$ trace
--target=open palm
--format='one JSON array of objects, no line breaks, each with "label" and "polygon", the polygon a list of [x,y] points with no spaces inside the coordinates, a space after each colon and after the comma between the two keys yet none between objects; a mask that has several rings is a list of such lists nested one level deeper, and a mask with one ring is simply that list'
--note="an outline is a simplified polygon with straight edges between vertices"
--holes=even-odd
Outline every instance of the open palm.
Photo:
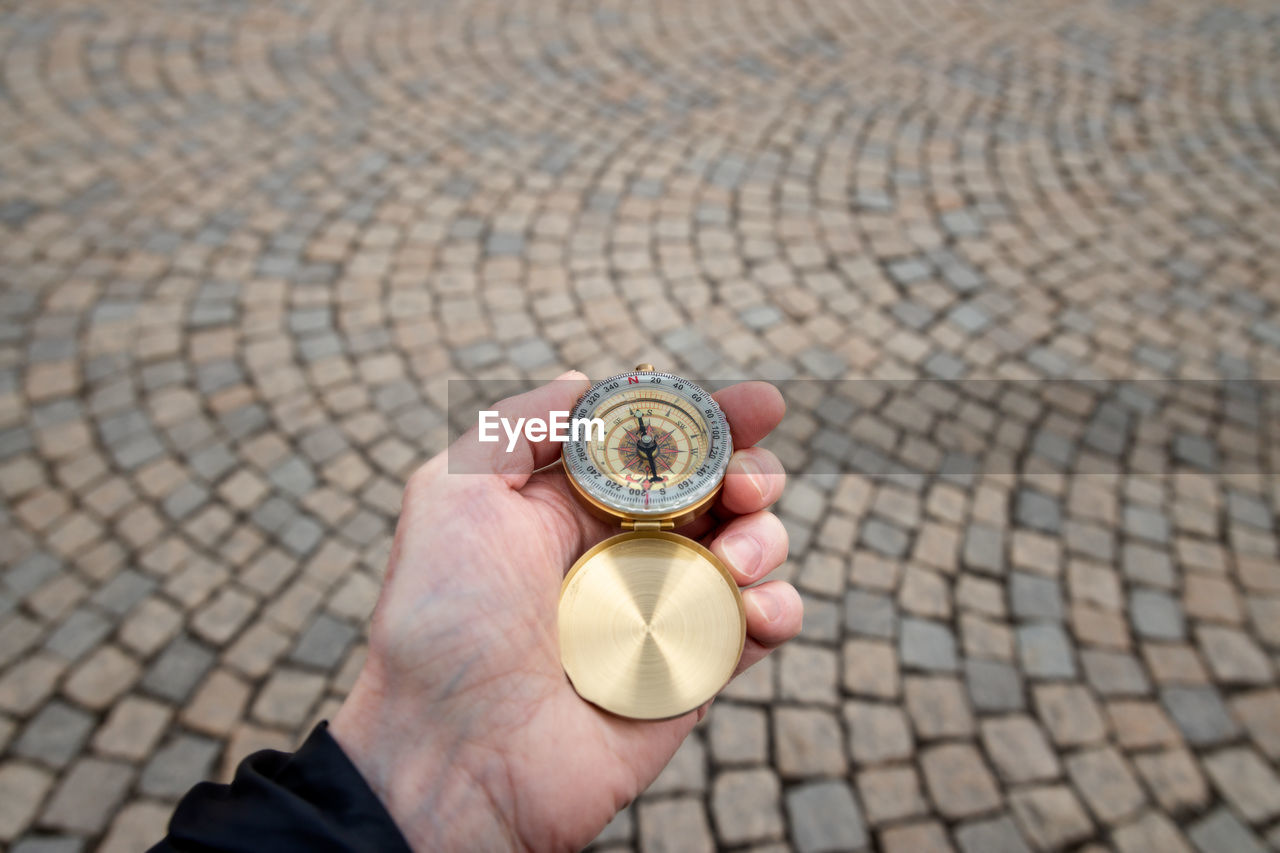
[{"label": "open palm", "polygon": [[[602,711],[578,697],[560,667],[556,628],[557,601],[562,577],[582,551],[619,530],[589,516],[575,501],[560,469],[538,470],[557,460],[560,444],[523,442],[508,454],[504,445],[479,444],[471,432],[415,473],[408,483],[385,584],[373,617],[369,656],[354,688],[332,724],[332,733],[369,781],[415,849],[577,849],[589,842],[617,812],[655,779],[706,708],[668,721],[628,721]],[[763,510],[782,492],[782,467],[770,452],[752,446],[779,422],[784,406],[776,390],[764,383],[742,383],[715,394],[729,420],[736,447],[716,511],[678,531],[707,543],[744,586],[755,582],[786,559],[786,534],[779,520]],[[797,633],[802,619],[799,597],[789,585],[773,581],[744,591],[748,636],[739,672]],[[568,410],[589,384],[581,374],[573,373],[496,406],[503,417],[546,417],[551,410]]]}]

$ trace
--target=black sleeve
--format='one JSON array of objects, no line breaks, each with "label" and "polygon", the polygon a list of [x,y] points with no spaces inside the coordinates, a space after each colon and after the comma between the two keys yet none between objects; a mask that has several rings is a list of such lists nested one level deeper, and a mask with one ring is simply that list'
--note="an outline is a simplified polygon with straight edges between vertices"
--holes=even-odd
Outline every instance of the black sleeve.
[{"label": "black sleeve", "polygon": [[410,848],[383,805],[328,731],[326,722],[318,725],[298,751],[292,754],[264,749],[242,760],[230,785],[203,782],[193,787],[180,801],[170,821],[168,834],[149,853],[291,853],[296,850],[311,853],[411,853]]}]

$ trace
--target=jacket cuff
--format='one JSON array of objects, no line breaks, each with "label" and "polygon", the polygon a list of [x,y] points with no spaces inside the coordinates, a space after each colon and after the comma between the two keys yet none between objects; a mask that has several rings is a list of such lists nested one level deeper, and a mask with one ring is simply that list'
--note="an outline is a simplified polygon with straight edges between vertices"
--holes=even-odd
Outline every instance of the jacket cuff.
[{"label": "jacket cuff", "polygon": [[360,851],[387,851],[391,853],[412,853],[405,839],[385,807],[328,731],[327,722],[319,723],[295,754],[263,749],[242,760],[230,785],[205,782],[194,786],[180,802],[171,819],[168,836],[150,853],[181,853],[213,850],[237,853],[253,851],[317,851],[321,853],[356,853]]}]

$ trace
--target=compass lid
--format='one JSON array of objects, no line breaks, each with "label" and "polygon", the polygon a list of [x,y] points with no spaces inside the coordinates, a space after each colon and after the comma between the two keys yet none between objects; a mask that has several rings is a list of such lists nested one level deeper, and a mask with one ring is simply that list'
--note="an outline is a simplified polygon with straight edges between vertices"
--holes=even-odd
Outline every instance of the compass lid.
[{"label": "compass lid", "polygon": [[559,609],[559,630],[562,665],[579,695],[607,711],[634,719],[660,719],[683,715],[710,700],[732,677],[745,643],[745,615],[740,590],[727,569],[715,555],[692,540],[665,531],[643,530],[619,534],[592,548],[578,560],[563,581]]}]

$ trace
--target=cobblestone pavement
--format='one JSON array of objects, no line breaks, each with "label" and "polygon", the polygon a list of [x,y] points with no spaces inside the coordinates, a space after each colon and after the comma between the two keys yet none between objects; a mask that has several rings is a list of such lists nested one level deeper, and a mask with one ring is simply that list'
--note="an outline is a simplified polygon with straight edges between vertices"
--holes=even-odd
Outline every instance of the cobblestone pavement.
[{"label": "cobblestone pavement", "polygon": [[[899,403],[798,390],[774,446],[796,475],[780,507],[793,539],[788,574],[807,597],[804,637],[734,684],[654,786],[604,832],[601,849],[1020,850],[1086,846],[1131,851],[1280,849],[1280,585],[1276,532],[1279,409],[1264,395],[1223,396],[1224,383],[1152,384],[1164,413],[1132,442],[1104,429],[1131,410],[1041,378],[1280,378],[1280,17],[1273,2],[874,2],[870,0],[628,3],[167,2],[0,3],[0,841],[15,851],[136,850],[157,836],[178,794],[260,747],[289,748],[351,685],[406,473],[443,443],[447,377],[547,377],[573,366],[599,377],[645,360],[701,377],[932,377],[946,381]],[[920,474],[965,448],[989,451],[973,476]],[[952,381],[1007,378],[1007,387]]]}]

